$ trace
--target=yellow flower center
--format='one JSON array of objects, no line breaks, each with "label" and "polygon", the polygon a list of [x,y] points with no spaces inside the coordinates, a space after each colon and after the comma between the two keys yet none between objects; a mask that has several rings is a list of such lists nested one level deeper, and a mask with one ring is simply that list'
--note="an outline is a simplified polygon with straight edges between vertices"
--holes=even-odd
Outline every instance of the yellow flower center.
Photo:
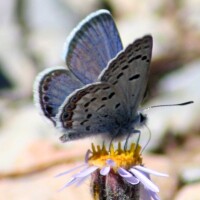
[{"label": "yellow flower center", "polygon": [[125,168],[123,169],[128,169],[133,166],[138,165],[142,165],[141,147],[142,146],[137,145],[133,143],[131,144],[129,149],[125,150],[124,151],[121,147],[121,143],[119,141],[118,145],[119,146],[115,149],[112,143],[109,151],[107,150],[106,149],[105,145],[102,146],[102,148],[98,145],[97,144],[96,148],[92,142],[92,155],[89,157],[88,162],[90,165],[94,165],[99,167],[100,169],[108,165],[106,161],[110,159],[115,162],[115,166],[112,167],[116,172],[119,167]]}]

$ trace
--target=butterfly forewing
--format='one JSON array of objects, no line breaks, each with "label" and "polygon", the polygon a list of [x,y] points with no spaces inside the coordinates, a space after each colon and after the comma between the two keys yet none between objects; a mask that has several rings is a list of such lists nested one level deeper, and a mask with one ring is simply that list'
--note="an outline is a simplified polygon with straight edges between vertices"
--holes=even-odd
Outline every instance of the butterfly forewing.
[{"label": "butterfly forewing", "polygon": [[106,67],[109,61],[116,56],[118,52],[122,50],[122,44],[119,36],[118,31],[112,17],[108,11],[104,10],[100,10],[91,14],[86,18],[73,30],[71,34],[68,38],[66,42],[64,55],[67,65],[74,74],[85,84],[87,84],[96,81],[98,76],[102,70]]},{"label": "butterfly forewing", "polygon": [[55,117],[58,112],[58,109],[64,101],[66,97],[67,96],[73,91],[78,88],[79,88],[84,85],[70,72],[70,71],[63,67],[55,67],[42,71],[37,77],[34,86],[34,100],[37,106],[47,118],[49,118],[55,125]]},{"label": "butterfly forewing", "polygon": [[99,75],[99,80],[103,82],[108,82],[112,84],[116,89],[123,93],[123,98],[121,101],[125,100],[127,106],[126,109],[128,114],[132,119],[135,115],[137,109],[143,98],[146,88],[148,79],[149,69],[151,59],[152,49],[152,37],[149,35],[137,40],[131,44],[127,46],[127,48],[119,53],[108,65],[108,67]]}]

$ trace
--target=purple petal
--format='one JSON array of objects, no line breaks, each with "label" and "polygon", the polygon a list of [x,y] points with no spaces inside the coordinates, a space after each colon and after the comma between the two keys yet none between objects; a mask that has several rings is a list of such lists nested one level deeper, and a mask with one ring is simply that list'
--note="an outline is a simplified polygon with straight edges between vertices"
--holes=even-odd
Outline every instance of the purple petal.
[{"label": "purple petal", "polygon": [[132,168],[130,170],[140,181],[146,188],[154,192],[159,192],[159,188],[150,180],[140,171],[136,169]]},{"label": "purple petal", "polygon": [[146,168],[142,166],[138,166],[140,165],[132,167],[134,168],[147,173],[150,174],[152,174],[158,176],[168,177],[168,174],[160,173],[154,170],[147,168]]},{"label": "purple petal", "polygon": [[116,165],[114,161],[112,159],[108,159],[106,162],[108,165],[112,167]]},{"label": "purple petal", "polygon": [[59,192],[66,188],[67,187],[68,187],[73,184],[77,182],[79,180],[75,178],[73,178],[69,181],[60,189],[57,191]]},{"label": "purple petal", "polygon": [[128,177],[132,177],[133,175],[124,169],[120,167],[118,170],[119,175],[123,177],[124,178]]},{"label": "purple petal", "polygon": [[151,196],[153,199],[154,200],[160,200],[159,195],[158,197],[157,193],[150,191],[149,191]]},{"label": "purple petal", "polygon": [[79,178],[87,176],[99,168],[96,166],[92,166],[88,168],[79,173],[74,176],[75,178]]},{"label": "purple petal", "polygon": [[127,182],[133,185],[135,185],[139,183],[139,180],[133,176],[131,177],[123,177]]},{"label": "purple petal", "polygon": [[76,186],[80,186],[89,176],[90,178],[89,174],[88,176],[81,178],[80,177],[76,184]]},{"label": "purple petal", "polygon": [[152,200],[151,197],[149,190],[148,190],[144,187],[145,186],[141,184],[140,187],[140,199],[143,200]]},{"label": "purple petal", "polygon": [[[141,185],[140,188],[140,199],[145,200],[152,200],[152,198],[155,200],[160,200],[158,196],[157,195],[156,193],[151,191],[144,187],[144,185]],[[156,199],[157,197],[158,197],[158,199]]]},{"label": "purple petal", "polygon": [[91,150],[87,150],[85,157],[85,163],[87,163],[89,158],[89,154],[93,153],[92,152]]},{"label": "purple petal", "polygon": [[104,176],[106,176],[110,171],[110,166],[106,166],[108,167],[104,167],[100,170],[100,174]]},{"label": "purple petal", "polygon": [[85,163],[84,164],[77,166],[71,169],[64,172],[60,173],[54,177],[59,177],[65,175],[74,171],[79,168],[86,166],[88,165]]},{"label": "purple petal", "polygon": [[143,188],[142,192],[144,192],[140,194],[141,198],[145,200],[153,200],[151,199],[156,200],[160,200],[159,195],[158,197],[157,193],[154,192],[149,190],[144,187]]}]

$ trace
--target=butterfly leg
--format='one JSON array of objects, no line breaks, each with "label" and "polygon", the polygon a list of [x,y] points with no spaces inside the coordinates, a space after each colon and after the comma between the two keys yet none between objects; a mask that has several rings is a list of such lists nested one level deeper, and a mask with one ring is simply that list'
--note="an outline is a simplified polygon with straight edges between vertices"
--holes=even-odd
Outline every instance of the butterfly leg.
[{"label": "butterfly leg", "polygon": [[135,149],[137,149],[137,147],[138,147],[141,135],[141,131],[137,130],[135,130],[136,132],[134,133],[138,133],[138,136]]},{"label": "butterfly leg", "polygon": [[131,133],[129,133],[126,138],[126,140],[124,146],[124,151],[128,150],[127,149],[128,143],[128,141],[130,137]]},{"label": "butterfly leg", "polygon": [[114,137],[112,137],[109,144],[109,153],[111,151],[111,147],[114,139],[116,138]]},{"label": "butterfly leg", "polygon": [[136,149],[139,143],[140,137],[141,132],[138,130],[134,130],[133,132],[128,134],[126,138],[126,140],[124,146],[124,150],[126,150],[128,146],[128,141],[131,135],[137,133],[139,133],[139,135],[137,139],[136,145]]}]

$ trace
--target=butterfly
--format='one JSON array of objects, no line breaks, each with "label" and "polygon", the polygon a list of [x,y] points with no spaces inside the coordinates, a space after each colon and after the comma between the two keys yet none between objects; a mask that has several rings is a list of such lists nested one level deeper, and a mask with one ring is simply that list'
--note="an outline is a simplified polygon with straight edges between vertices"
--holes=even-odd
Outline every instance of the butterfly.
[{"label": "butterfly", "polygon": [[113,139],[126,137],[135,131],[137,127],[142,125],[146,122],[147,116],[138,111],[147,86],[152,50],[152,36],[147,35],[133,42],[124,49],[117,29],[114,21],[108,10],[99,10],[92,13],[79,23],[77,27],[73,30],[67,39],[65,46],[64,56],[68,69],[64,67],[57,67],[49,68],[41,72],[36,78],[34,85],[34,101],[45,117],[46,117],[64,134],[59,138],[64,142],[70,141],[96,135]]}]

